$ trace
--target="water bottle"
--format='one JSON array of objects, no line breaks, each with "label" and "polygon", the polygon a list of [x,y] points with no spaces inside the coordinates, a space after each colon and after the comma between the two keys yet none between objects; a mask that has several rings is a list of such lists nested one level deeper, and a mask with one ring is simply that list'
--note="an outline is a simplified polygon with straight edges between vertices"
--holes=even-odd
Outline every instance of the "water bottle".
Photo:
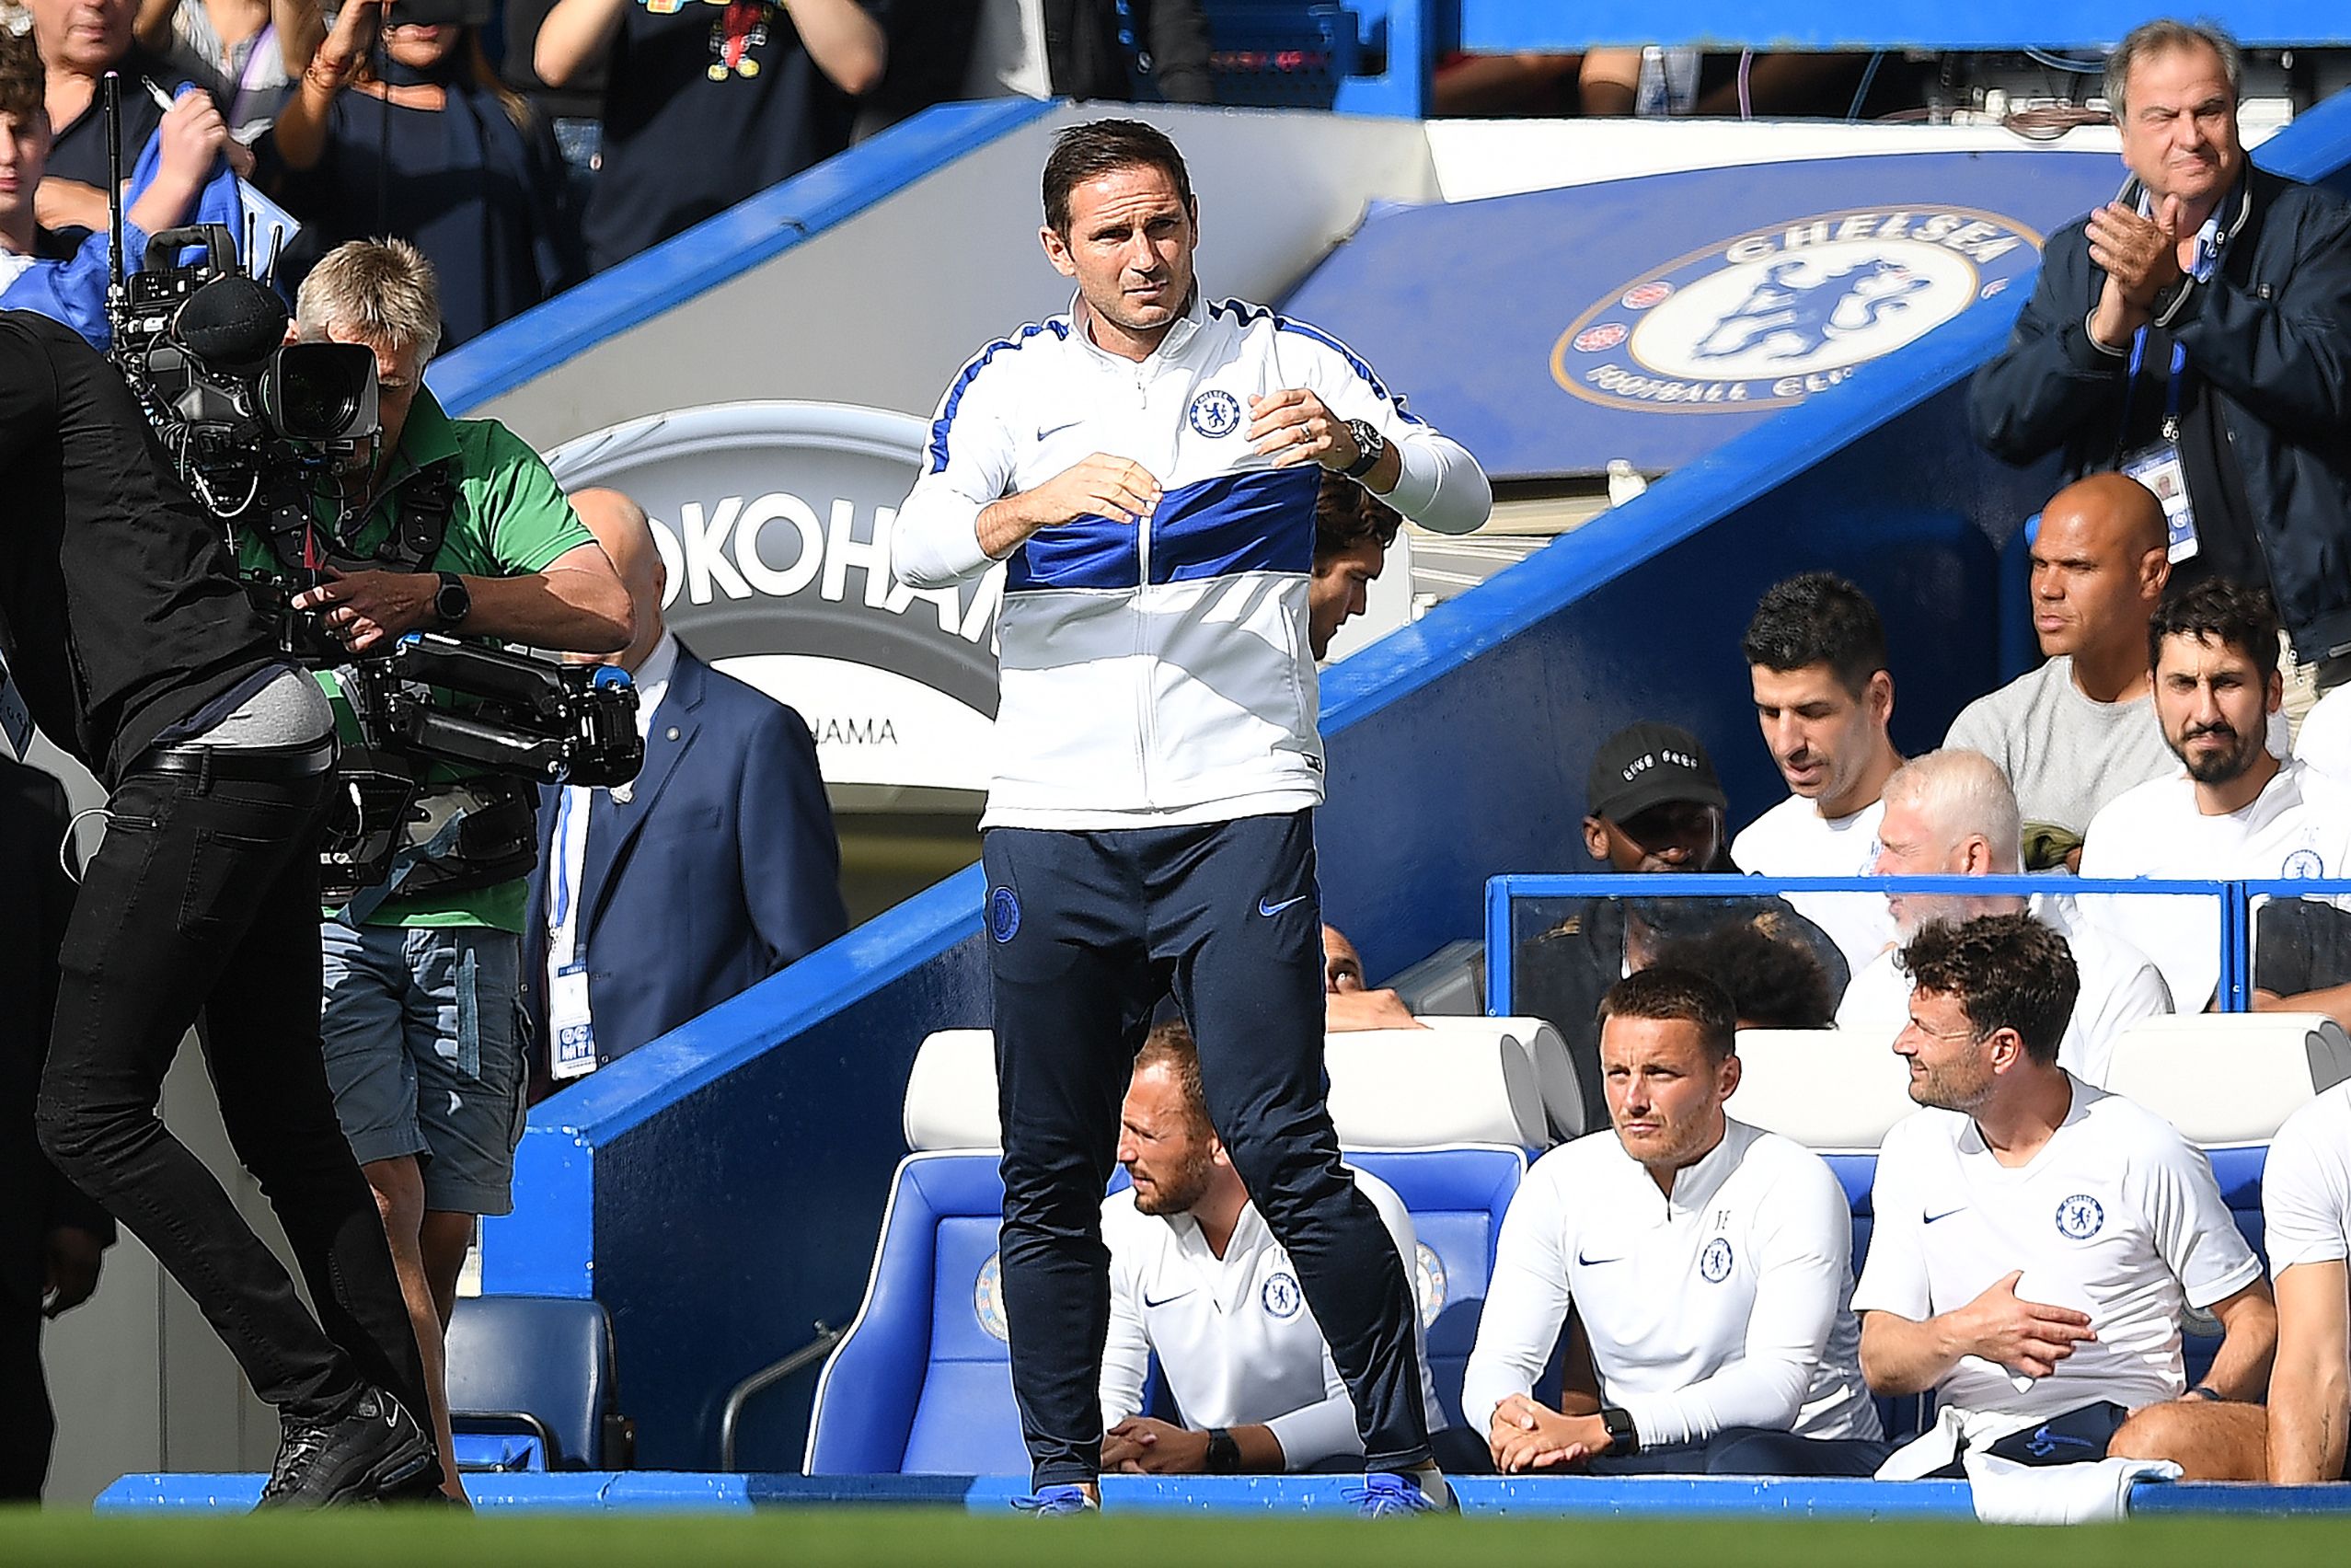
[{"label": "water bottle", "polygon": [[1665,47],[1653,45],[1643,47],[1636,94],[1636,115],[1644,118],[1679,117],[1690,113],[1696,102],[1700,52],[1689,47]]}]

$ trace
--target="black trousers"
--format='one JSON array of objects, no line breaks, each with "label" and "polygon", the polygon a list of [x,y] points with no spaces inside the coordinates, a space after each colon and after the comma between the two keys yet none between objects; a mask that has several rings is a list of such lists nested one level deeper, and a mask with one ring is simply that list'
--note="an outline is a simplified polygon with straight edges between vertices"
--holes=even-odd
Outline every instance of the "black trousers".
[{"label": "black trousers", "polygon": [[1431,1456],[1417,1369],[1411,1286],[1377,1211],[1345,1171],[1325,1101],[1321,939],[1310,812],[1203,825],[1088,833],[994,828],[984,836],[1005,1188],[1000,1254],[1014,1389],[1037,1486],[1093,1480],[1102,1438],[1098,1387],[1108,1318],[1108,1256],[1098,1224],[1131,1067],[1158,1000],[1171,990],[1196,1039],[1209,1117],[1255,1205],[1295,1263],[1302,1289],[1354,1399],[1368,1470],[1425,1464]]},{"label": "black trousers", "polygon": [[1585,1469],[1594,1475],[1688,1474],[1867,1478],[1873,1476],[1896,1445],[1878,1440],[1808,1438],[1782,1430],[1735,1427],[1721,1430],[1703,1442],[1645,1449],[1620,1458],[1594,1458]]},{"label": "black trousers", "polygon": [[[42,1320],[37,1303],[0,1289],[0,1503],[38,1501],[48,1470],[55,1428],[40,1354]],[[6,1201],[15,1202],[20,1194],[11,1193]]]},{"label": "black trousers", "polygon": [[[143,1241],[203,1311],[263,1400],[295,1416],[328,1415],[370,1382],[389,1389],[421,1420],[426,1408],[419,1355],[375,1201],[340,1131],[324,1070],[319,1021],[321,974],[316,854],[329,775],[265,783],[147,773],[126,778],[111,798],[112,822],[85,877],[63,948],[55,1023],[37,1112],[40,1140],[54,1164]],[[279,1216],[319,1312],[314,1320],[286,1273],[208,1172],[156,1117],[164,1077],[190,1024],[195,1023],[229,1138]]]}]

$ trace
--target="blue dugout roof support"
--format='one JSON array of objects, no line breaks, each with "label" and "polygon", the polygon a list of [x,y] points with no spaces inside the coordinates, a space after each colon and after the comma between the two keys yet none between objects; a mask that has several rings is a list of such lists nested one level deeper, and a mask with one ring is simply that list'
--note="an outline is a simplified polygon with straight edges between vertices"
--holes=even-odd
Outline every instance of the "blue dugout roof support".
[{"label": "blue dugout roof support", "polygon": [[[1324,909],[1383,974],[1481,928],[1485,880],[1499,870],[1581,871],[1585,773],[1596,741],[1636,718],[1665,718],[1692,727],[1709,744],[1743,820],[1781,796],[1779,778],[1756,733],[1736,637],[1764,586],[1799,569],[1834,566],[1864,585],[1884,611],[1897,680],[1895,738],[1907,751],[1933,746],[1960,705],[2005,674],[1996,648],[2000,547],[2052,488],[2054,467],[2014,473],[1976,451],[1965,429],[1961,383],[2005,337],[2006,312],[1978,309],[1651,487],[1647,493],[1332,669],[1322,686],[1330,798],[1318,824]],[[732,1384],[806,1342],[813,1320],[846,1322],[859,1301],[892,1170],[903,1151],[900,1101],[915,1049],[929,1031],[988,1021],[980,870],[961,872],[710,1013],[536,1107],[520,1148],[514,1214],[487,1223],[485,1289],[598,1297],[614,1315],[623,1404],[638,1419],[643,1463],[701,1470],[716,1462],[718,1412]],[[2337,98],[2299,120],[2262,149],[2265,165],[2303,178],[2339,177],[2351,161],[2351,98]],[[750,1409],[740,1435],[746,1464],[777,1470],[798,1462],[812,1378],[797,1379]]]}]

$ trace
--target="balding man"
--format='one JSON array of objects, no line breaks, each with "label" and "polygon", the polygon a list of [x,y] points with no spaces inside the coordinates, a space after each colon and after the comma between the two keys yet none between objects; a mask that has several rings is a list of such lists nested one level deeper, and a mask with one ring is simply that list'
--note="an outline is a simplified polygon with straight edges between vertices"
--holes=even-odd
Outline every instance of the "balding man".
[{"label": "balding man", "polygon": [[1991,757],[2014,790],[2025,825],[2028,869],[2041,870],[2077,860],[2081,837],[2098,809],[2124,790],[2177,767],[2152,712],[2146,629],[2170,574],[2162,505],[2144,485],[2119,474],[2102,472],[2069,485],[2046,503],[2031,550],[2031,596],[2043,665],[1963,709],[1944,743]]},{"label": "balding man", "polygon": [[661,613],[667,579],[643,510],[614,490],[584,490],[571,500],[628,588],[635,624],[628,646],[605,659],[635,678],[646,761],[632,784],[609,790],[571,786],[542,791],[540,866],[533,882],[529,933],[543,944],[531,969],[543,1066],[558,1082],[584,1075],[697,1016],[843,933],[847,924],[839,888],[839,852],[811,732],[796,711],[706,664],[667,630]]},{"label": "balding man", "polygon": [[[1889,895],[1888,904],[1905,943],[1933,921],[1965,921],[1980,915],[2026,911],[2064,938],[2079,972],[2079,991],[2058,1048],[2058,1064],[2082,1081],[2103,1088],[2114,1041],[2141,1019],[2173,1011],[2171,995],[2156,964],[2140,950],[2087,922],[2066,894],[2052,892],[2023,896]],[[1887,782],[1876,870],[1886,875],[2013,875],[2019,871],[2020,808],[2005,779],[1988,758],[1967,749],[1946,749],[1912,760]],[[1911,982],[1891,950],[1855,974],[1837,1011],[1840,1029],[1879,1028],[1889,1040],[1910,1016]]]}]

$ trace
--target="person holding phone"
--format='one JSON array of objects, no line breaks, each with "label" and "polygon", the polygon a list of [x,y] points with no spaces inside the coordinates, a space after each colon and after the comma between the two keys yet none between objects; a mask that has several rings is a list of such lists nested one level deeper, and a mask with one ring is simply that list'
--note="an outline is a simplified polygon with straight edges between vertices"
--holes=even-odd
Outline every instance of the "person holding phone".
[{"label": "person holding phone", "polygon": [[445,348],[469,340],[585,275],[579,233],[550,130],[490,70],[479,39],[484,0],[348,0],[262,144],[266,182],[307,226],[316,255],[347,240],[386,236],[410,240],[431,259],[440,280]]}]

